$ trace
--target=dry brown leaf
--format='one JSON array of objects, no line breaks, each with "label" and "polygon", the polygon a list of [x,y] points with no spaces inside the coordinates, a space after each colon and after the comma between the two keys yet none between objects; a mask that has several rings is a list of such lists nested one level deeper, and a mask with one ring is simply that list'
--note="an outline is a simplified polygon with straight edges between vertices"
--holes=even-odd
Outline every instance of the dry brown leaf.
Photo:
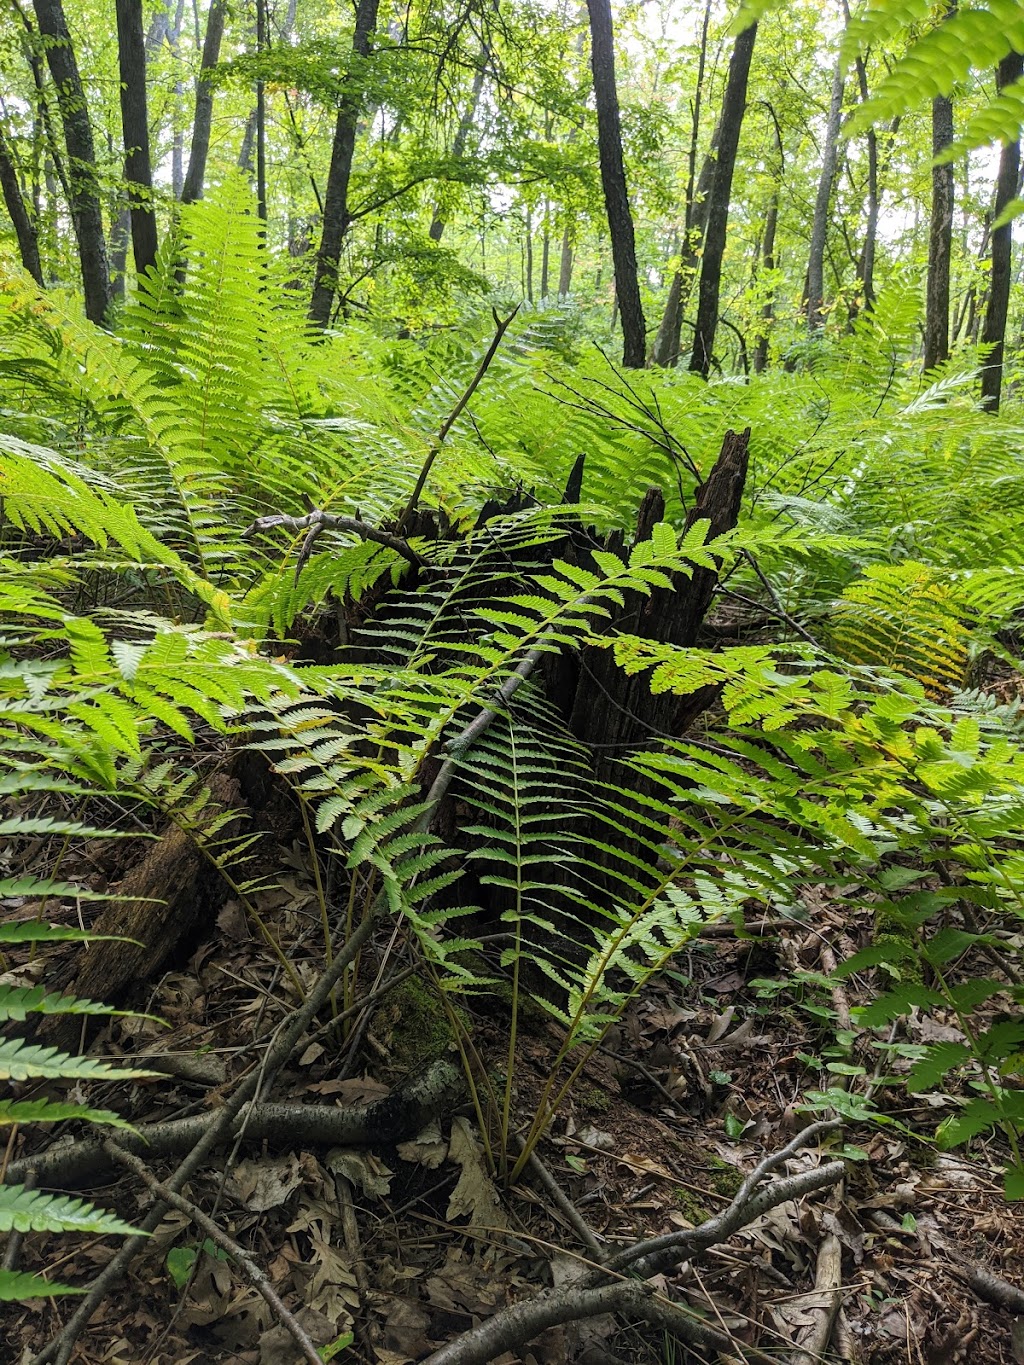
[{"label": "dry brown leaf", "polygon": [[483,1156],[473,1129],[467,1120],[460,1116],[453,1119],[449,1149],[450,1159],[462,1167],[460,1178],[451,1195],[446,1213],[448,1219],[469,1216],[469,1231],[506,1227],[507,1221],[493,1184],[484,1164]]}]

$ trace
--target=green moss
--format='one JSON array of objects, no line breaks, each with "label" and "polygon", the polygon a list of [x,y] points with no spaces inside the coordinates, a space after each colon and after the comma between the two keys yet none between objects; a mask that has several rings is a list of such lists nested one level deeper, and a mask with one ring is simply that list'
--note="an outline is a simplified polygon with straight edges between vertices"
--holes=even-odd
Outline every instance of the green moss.
[{"label": "green moss", "polygon": [[605,1114],[611,1109],[612,1103],[611,1096],[602,1088],[595,1086],[583,1085],[578,1088],[577,1097],[579,1104],[584,1111],[591,1114]]},{"label": "green moss", "polygon": [[743,1180],[743,1175],[734,1165],[710,1154],[707,1158],[707,1166],[709,1182],[716,1193],[731,1199],[738,1192]]},{"label": "green moss", "polygon": [[[456,1043],[456,1032],[443,1002],[431,987],[415,977],[411,977],[388,992],[375,1011],[372,1026],[375,1036],[388,1050],[396,1067],[404,1071],[413,1071],[443,1056]],[[467,1032],[470,1025],[469,1017],[462,1009],[448,1001],[449,1005]]]},{"label": "green moss", "polygon": [[693,1191],[678,1187],[674,1191],[674,1197],[676,1205],[685,1218],[697,1227],[711,1217],[711,1212],[700,1202],[699,1198]]}]

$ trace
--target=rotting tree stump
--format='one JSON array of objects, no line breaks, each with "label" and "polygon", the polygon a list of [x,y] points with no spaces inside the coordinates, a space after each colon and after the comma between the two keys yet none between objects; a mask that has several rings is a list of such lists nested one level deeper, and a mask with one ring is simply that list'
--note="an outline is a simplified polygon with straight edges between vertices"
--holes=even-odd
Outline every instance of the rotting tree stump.
[{"label": "rotting tree stump", "polygon": [[[683,698],[670,693],[652,694],[646,673],[629,676],[617,666],[611,650],[589,646],[581,650],[573,695],[555,696],[575,737],[592,749],[596,780],[607,780],[614,770],[619,781],[623,772],[618,760],[634,747],[681,735],[714,700],[716,689],[707,688]],[[716,570],[694,566],[691,575],[674,574],[672,588],[656,588],[648,595],[631,592],[607,623],[606,634],[628,634],[677,647],[695,646],[719,578]],[[709,520],[709,540],[733,528],[737,522],[746,478],[750,428],[740,433],[726,432],[718,459],[697,494],[684,526],[687,531],[699,520]],[[665,504],[661,489],[651,487],[640,505],[634,544],[649,538],[653,528],[664,516]]]}]

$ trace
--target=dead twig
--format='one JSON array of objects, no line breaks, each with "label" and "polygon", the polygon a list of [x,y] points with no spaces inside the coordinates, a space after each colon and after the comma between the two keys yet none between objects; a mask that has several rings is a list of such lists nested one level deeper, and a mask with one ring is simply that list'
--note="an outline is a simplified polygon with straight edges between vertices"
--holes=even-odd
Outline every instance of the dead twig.
[{"label": "dead twig", "polygon": [[[598,1238],[535,1151],[531,1151],[526,1163],[557,1208],[577,1234],[580,1240],[590,1253],[593,1260],[600,1264],[605,1257],[605,1250]],[[512,1133],[513,1141],[521,1153],[526,1143],[520,1134]]]},{"label": "dead twig", "polygon": [[[648,1318],[655,1288],[646,1281],[722,1241],[776,1205],[837,1183],[846,1170],[842,1162],[832,1162],[820,1168],[775,1180],[764,1189],[758,1189],[768,1176],[815,1138],[840,1126],[832,1121],[811,1124],[781,1150],[766,1157],[744,1181],[732,1203],[722,1212],[698,1227],[637,1243],[605,1259],[602,1267],[592,1270],[582,1282],[544,1291],[530,1300],[509,1306],[431,1355],[426,1365],[481,1365],[508,1350],[515,1350],[550,1327],[614,1311]],[[679,1309],[680,1321],[671,1329],[686,1340],[711,1343],[707,1336],[697,1337],[694,1332],[710,1333],[704,1322],[693,1326]],[[735,1343],[721,1336],[723,1346],[735,1351]],[[631,1277],[601,1284],[612,1275]]]},{"label": "dead twig", "polygon": [[281,514],[272,514],[257,519],[243,533],[244,539],[279,526],[295,532],[307,531],[295,568],[296,581],[310,557],[316,538],[326,529],[338,529],[352,532],[365,540],[380,544],[396,552],[415,568],[423,568],[426,562],[401,536],[389,533],[359,519],[313,509],[306,516],[298,517]]},{"label": "dead twig", "polygon": [[177,1209],[188,1217],[202,1233],[224,1251],[237,1266],[249,1283],[263,1298],[276,1318],[292,1337],[302,1356],[311,1365],[323,1365],[322,1358],[306,1332],[277,1294],[265,1273],[246,1251],[194,1204],[168,1188],[153,1175],[139,1158],[128,1152],[113,1140],[107,1139],[103,1144],[110,1157],[140,1178],[161,1203]]},{"label": "dead twig", "polygon": [[814,1315],[815,1320],[807,1335],[792,1356],[790,1365],[817,1365],[825,1358],[842,1302],[842,1247],[836,1234],[828,1234],[823,1240],[818,1251],[814,1294],[802,1299],[802,1308]]},{"label": "dead twig", "polygon": [[487,372],[496,354],[505,333],[518,312],[518,305],[506,318],[500,318],[496,310],[491,309],[495,327],[495,334],[472,379],[439,429],[420,471],[408,502],[398,521],[396,530],[402,533],[416,507],[432,467],[452,427],[468,403]]}]

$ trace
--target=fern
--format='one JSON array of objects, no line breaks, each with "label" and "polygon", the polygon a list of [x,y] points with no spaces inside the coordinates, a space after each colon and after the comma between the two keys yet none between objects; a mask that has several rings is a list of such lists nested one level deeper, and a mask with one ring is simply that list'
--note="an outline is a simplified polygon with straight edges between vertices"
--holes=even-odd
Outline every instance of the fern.
[{"label": "fern", "polygon": [[[31,1190],[19,1185],[0,1185],[0,1232],[26,1232],[89,1233],[97,1236],[134,1234],[141,1230],[83,1200]],[[26,1043],[23,1039],[0,1036],[0,1081],[19,1083],[28,1080],[60,1081],[123,1080],[153,1076],[153,1071],[112,1066],[108,1063]],[[9,983],[0,988],[0,1024],[24,1020],[30,1015],[108,1015],[122,1013],[97,1002],[47,994],[43,987],[24,988]],[[75,1120],[122,1128],[131,1126],[114,1113],[81,1103],[69,1103],[40,1098],[29,1100],[5,1099],[0,1102],[0,1127]],[[83,1292],[35,1275],[5,1269],[0,1270],[0,1300],[8,1301],[33,1297]],[[37,921],[0,925],[0,943],[36,943],[74,939],[87,942],[96,937],[85,931],[52,927]]]}]

